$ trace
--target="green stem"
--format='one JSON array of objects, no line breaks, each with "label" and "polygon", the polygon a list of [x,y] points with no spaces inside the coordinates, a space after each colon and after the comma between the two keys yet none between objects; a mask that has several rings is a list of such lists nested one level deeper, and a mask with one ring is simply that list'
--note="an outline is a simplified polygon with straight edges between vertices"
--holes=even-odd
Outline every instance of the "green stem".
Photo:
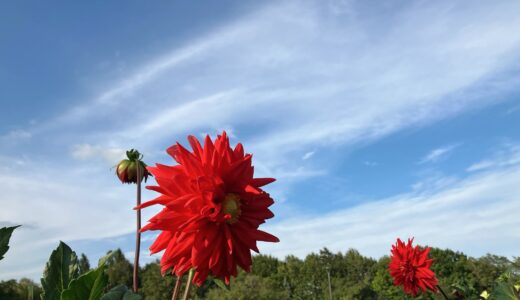
[{"label": "green stem", "polygon": [[28,286],[28,300],[33,300],[33,296],[34,292],[33,290],[33,286],[32,284]]},{"label": "green stem", "polygon": [[182,277],[184,276],[177,276],[177,278],[175,286],[171,300],[177,300],[180,290],[182,283]]},{"label": "green stem", "polygon": [[190,287],[191,287],[191,283],[193,278],[194,273],[194,269],[193,268],[189,270],[188,280],[186,286],[184,295],[183,300],[188,300]]},{"label": "green stem", "polygon": [[332,292],[331,281],[330,272],[330,268],[327,268],[328,283],[329,295],[329,299],[332,300]]},{"label": "green stem", "polygon": [[448,296],[447,296],[440,286],[441,285],[437,285],[437,287],[446,300],[449,300]]},{"label": "green stem", "polygon": [[[137,208],[136,212],[137,216],[136,225],[136,239],[135,254],[133,272],[133,289],[136,294],[138,291],[138,272],[139,266],[140,246],[141,232],[140,234],[141,224],[141,210]],[[141,174],[140,167],[141,167],[139,163],[137,163],[136,172],[137,170],[137,196],[136,194],[137,202],[138,207],[141,203]]]}]

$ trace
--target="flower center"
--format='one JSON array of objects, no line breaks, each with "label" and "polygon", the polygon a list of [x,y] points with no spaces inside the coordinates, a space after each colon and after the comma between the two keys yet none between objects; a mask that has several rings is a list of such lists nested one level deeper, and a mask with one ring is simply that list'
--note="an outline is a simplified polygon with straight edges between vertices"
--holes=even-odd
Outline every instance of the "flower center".
[{"label": "flower center", "polygon": [[415,269],[413,265],[409,262],[404,262],[406,263],[401,262],[400,264],[400,268],[401,270],[405,275],[408,278],[412,277],[412,279],[415,275]]},{"label": "flower center", "polygon": [[239,217],[241,213],[240,204],[240,199],[238,195],[233,193],[230,193],[225,196],[224,202],[223,200],[222,205],[223,211],[225,216],[228,215],[227,223],[232,224],[237,222]]}]

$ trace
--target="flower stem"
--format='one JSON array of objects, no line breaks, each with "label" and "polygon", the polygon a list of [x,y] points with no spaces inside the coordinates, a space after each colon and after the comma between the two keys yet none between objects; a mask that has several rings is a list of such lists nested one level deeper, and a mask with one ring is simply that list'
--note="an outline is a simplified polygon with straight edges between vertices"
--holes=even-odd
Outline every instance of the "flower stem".
[{"label": "flower stem", "polygon": [[193,278],[194,273],[194,269],[193,268],[189,270],[188,280],[186,286],[184,295],[183,300],[188,300],[190,287],[191,287],[191,282]]},{"label": "flower stem", "polygon": [[[137,216],[136,225],[136,239],[135,254],[133,272],[133,289],[136,294],[138,291],[138,272],[139,266],[140,246],[140,242],[141,236],[140,232],[141,226],[141,210],[137,208],[136,212]],[[136,197],[137,199],[137,206],[141,205],[141,179],[142,181],[141,174],[140,165],[141,164],[137,163],[137,193]]]},{"label": "flower stem", "polygon": [[440,286],[441,285],[437,285],[437,287],[446,300],[449,300],[448,296],[447,296]]},{"label": "flower stem", "polygon": [[177,278],[175,286],[171,300],[177,300],[180,290],[182,283],[182,276],[177,276]]},{"label": "flower stem", "polygon": [[328,282],[329,295],[329,299],[332,300],[332,289],[331,285],[330,268],[328,267],[325,269],[327,270]]}]

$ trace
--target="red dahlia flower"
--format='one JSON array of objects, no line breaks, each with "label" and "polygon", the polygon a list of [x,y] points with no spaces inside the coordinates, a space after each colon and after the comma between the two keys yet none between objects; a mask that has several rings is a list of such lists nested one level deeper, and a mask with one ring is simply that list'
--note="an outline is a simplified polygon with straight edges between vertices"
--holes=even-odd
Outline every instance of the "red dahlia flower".
[{"label": "red dahlia flower", "polygon": [[237,265],[249,273],[252,262],[251,250],[258,252],[257,241],[279,242],[278,238],[265,232],[258,230],[259,225],[275,215],[267,208],[275,202],[261,187],[274,181],[272,178],[253,178],[252,154],[245,154],[240,142],[233,150],[230,146],[228,136],[224,132],[213,143],[209,136],[206,136],[203,148],[194,136],[187,137],[193,150],[191,152],[178,143],[167,149],[167,153],[173,157],[179,165],[171,166],[158,164],[148,169],[156,179],[158,186],[146,187],[161,194],[155,199],[140,205],[138,209],[157,204],[165,206],[160,213],[154,216],[142,230],[163,230],[149,249],[154,253],[165,250],[161,259],[162,273],[172,268],[172,273],[180,276],[190,269],[195,268],[194,282],[200,286],[210,274],[229,283],[230,276],[237,276]]},{"label": "red dahlia flower", "polygon": [[397,238],[397,244],[392,246],[391,254],[391,261],[389,264],[390,273],[394,280],[394,285],[402,285],[405,292],[413,296],[417,295],[419,291],[425,291],[428,289],[434,292],[437,292],[437,286],[438,282],[434,273],[430,268],[434,260],[428,258],[430,248],[420,249],[418,246],[412,247],[413,238],[408,240],[407,245]]}]

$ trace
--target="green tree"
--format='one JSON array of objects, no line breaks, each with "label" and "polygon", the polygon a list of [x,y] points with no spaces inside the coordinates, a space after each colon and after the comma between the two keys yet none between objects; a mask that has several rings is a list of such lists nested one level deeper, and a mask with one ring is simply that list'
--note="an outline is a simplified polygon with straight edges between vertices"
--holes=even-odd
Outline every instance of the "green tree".
[{"label": "green tree", "polygon": [[343,299],[376,299],[376,294],[370,284],[373,280],[375,275],[374,268],[376,264],[376,260],[362,256],[356,249],[350,249],[342,256],[340,252],[335,256],[337,262],[334,264],[339,266],[334,269],[333,275],[345,283],[337,289],[337,297]]},{"label": "green tree", "polygon": [[27,278],[23,278],[19,280],[18,285],[18,292],[21,296],[20,300],[21,299],[27,300],[30,292],[29,292],[32,288],[33,299],[40,299],[40,295],[42,291],[41,287],[33,281]]},{"label": "green tree", "polygon": [[83,253],[82,253],[79,260],[78,265],[79,263],[79,270],[80,274],[83,274],[89,271],[90,271],[90,264],[87,256]]},{"label": "green tree", "polygon": [[[237,299],[241,300],[254,299],[264,300],[273,299],[286,300],[329,299],[329,274],[332,291],[332,299],[345,300],[358,299],[397,300],[408,299],[425,300],[442,299],[441,295],[428,292],[413,298],[405,294],[400,286],[395,286],[388,270],[390,258],[386,256],[376,260],[364,256],[352,248],[344,253],[333,253],[325,248],[318,252],[309,254],[303,260],[294,256],[287,256],[283,261],[269,255],[257,255],[252,257],[253,263],[251,274],[240,270],[236,278],[232,278],[230,291],[220,288],[209,278],[201,288],[192,287],[190,299]],[[430,256],[435,260],[432,268],[436,273],[442,287],[454,300],[458,297],[452,293],[457,292],[461,299],[480,299],[479,295],[484,289],[498,295],[497,290],[500,286],[499,277],[506,271],[509,276],[507,289],[511,289],[511,283],[515,284],[519,281],[520,258],[514,258],[512,263],[508,258],[489,254],[479,258],[471,258],[462,253],[446,249],[431,248]],[[159,264],[156,262],[145,265],[141,273],[140,292],[145,299],[156,300],[170,298],[174,286],[175,278],[170,275],[162,277]],[[107,263],[108,288],[121,284],[130,286],[132,279],[132,265],[118,248]],[[29,279],[0,281],[0,299],[19,300],[26,300],[31,286],[34,291],[34,299],[38,299],[41,288]],[[85,255],[81,255],[79,262],[82,272],[88,268],[88,261]],[[186,275],[183,280],[183,287],[186,282]]]},{"label": "green tree", "polygon": [[14,280],[4,281],[0,282],[0,299],[13,300],[26,300],[29,298],[30,290],[32,288],[33,295],[33,299],[40,299],[41,287],[31,280],[26,278],[23,278],[18,281]]},{"label": "green tree", "polygon": [[512,264],[506,257],[489,254],[484,256],[477,259],[470,259],[470,263],[469,266],[477,281],[475,285],[478,290],[488,289],[492,288],[497,278],[507,270]]},{"label": "green tree", "polygon": [[139,293],[147,300],[158,300],[169,299],[171,298],[175,282],[174,277],[170,275],[162,276],[161,273],[161,266],[157,263],[150,263],[145,265],[143,269],[140,274],[141,283],[141,287]]},{"label": "green tree", "polygon": [[375,275],[371,283],[371,287],[377,295],[377,299],[398,300],[406,299],[406,296],[400,287],[394,286],[392,278],[388,270],[388,265],[391,259],[387,256],[383,256],[377,263],[374,269]]},{"label": "green tree", "polygon": [[445,292],[462,294],[466,297],[474,298],[478,299],[481,291],[475,288],[478,282],[477,278],[471,269],[471,265],[466,255],[462,253],[447,249],[432,248],[430,252],[430,257],[435,261],[431,268],[436,274],[441,287]]},{"label": "green tree", "polygon": [[110,289],[118,285],[132,286],[132,272],[133,270],[132,265],[125,257],[121,250],[122,249],[116,249],[106,264],[107,265],[106,274],[108,275],[108,279],[109,283],[106,289]]},{"label": "green tree", "polygon": [[252,274],[248,274],[243,271],[240,271],[237,277],[231,280],[231,287],[229,291],[218,287],[214,287],[208,291],[204,299],[211,300],[278,300],[289,299],[286,291],[277,289],[273,282],[268,279]]},{"label": "green tree", "polygon": [[252,269],[252,273],[261,277],[267,278],[268,277],[273,276],[277,273],[280,262],[277,258],[267,255],[258,254],[252,257],[253,264]]},{"label": "green tree", "polygon": [[11,299],[15,300],[20,299],[19,296],[18,291],[17,284],[16,280],[9,280],[7,281],[1,281],[0,284],[0,299]]},{"label": "green tree", "polygon": [[299,276],[302,272],[303,262],[298,258],[294,256],[290,255],[285,258],[285,261],[279,264],[277,274],[280,274],[283,288],[289,300],[290,299],[301,299],[301,289],[302,281]]}]

